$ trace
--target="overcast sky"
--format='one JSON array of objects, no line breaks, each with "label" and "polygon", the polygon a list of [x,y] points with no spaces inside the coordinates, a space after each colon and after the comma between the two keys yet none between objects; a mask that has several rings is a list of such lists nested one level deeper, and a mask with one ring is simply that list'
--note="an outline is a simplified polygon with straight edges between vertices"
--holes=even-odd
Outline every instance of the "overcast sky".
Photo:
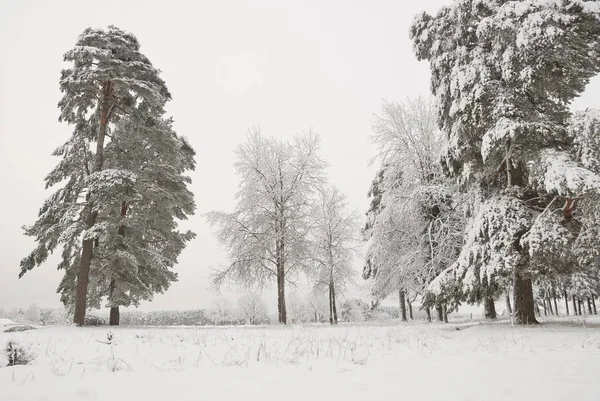
[{"label": "overcast sky", "polygon": [[[226,263],[225,253],[219,248],[201,214],[214,209],[232,210],[238,182],[232,167],[234,147],[244,139],[246,128],[259,124],[265,134],[286,137],[312,127],[322,138],[322,155],[330,164],[330,179],[346,193],[352,206],[364,212],[368,204],[366,194],[375,170],[367,165],[374,151],[369,142],[371,116],[378,111],[383,98],[394,100],[429,94],[428,64],[416,62],[407,33],[414,15],[421,11],[434,12],[450,0],[397,1],[222,1],[14,1],[0,0],[0,223],[0,307],[7,309],[36,303],[44,307],[60,307],[56,288],[63,273],[56,270],[56,256],[18,280],[19,261],[31,251],[34,242],[22,234],[21,225],[34,223],[40,205],[51,192],[44,190],[43,178],[58,161],[49,154],[68,137],[71,127],[58,123],[59,79],[63,54],[74,45],[79,34],[87,27],[101,28],[112,24],[136,34],[143,52],[160,70],[174,98],[167,110],[175,119],[177,132],[188,137],[197,151],[197,169],[192,176],[198,210],[186,225],[199,234],[183,253],[176,268],[180,278],[165,295],[157,295],[152,303],[143,303],[143,309],[183,309],[208,307],[216,295],[209,290],[208,269]],[[577,107],[598,107],[600,80],[594,81]]]}]

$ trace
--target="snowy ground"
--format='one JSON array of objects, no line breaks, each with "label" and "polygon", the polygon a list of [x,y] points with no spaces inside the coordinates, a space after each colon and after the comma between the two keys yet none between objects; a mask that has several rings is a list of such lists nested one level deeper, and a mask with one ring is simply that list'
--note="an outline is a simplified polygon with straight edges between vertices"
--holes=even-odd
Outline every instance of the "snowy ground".
[{"label": "snowy ground", "polygon": [[[514,327],[505,322],[490,324],[391,324],[376,326],[321,326],[242,328],[113,328],[114,346],[104,344],[109,328],[49,328],[17,333],[0,333],[0,348],[10,339],[29,344],[38,357],[32,365],[0,368],[0,401],[37,400],[171,400],[176,401],[209,399],[230,400],[246,399],[318,401],[328,397],[332,400],[406,399],[419,400],[596,400],[600,399],[600,318],[585,320],[560,321],[530,328]],[[6,366],[6,359],[0,355],[0,366]]]}]

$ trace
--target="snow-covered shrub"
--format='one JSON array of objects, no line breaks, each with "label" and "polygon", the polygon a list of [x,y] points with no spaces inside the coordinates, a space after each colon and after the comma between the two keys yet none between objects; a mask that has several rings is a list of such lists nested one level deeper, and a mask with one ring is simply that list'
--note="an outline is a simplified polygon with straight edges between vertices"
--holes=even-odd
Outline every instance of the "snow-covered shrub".
[{"label": "snow-covered shrub", "polygon": [[21,365],[26,365],[35,359],[35,355],[27,349],[22,345],[13,340],[9,340],[6,345],[3,351],[4,356],[8,361],[8,366]]},{"label": "snow-covered shrub", "polygon": [[28,325],[23,325],[21,326],[15,326],[8,328],[3,331],[6,333],[19,332],[32,330],[36,330],[36,328],[32,326]]},{"label": "snow-covered shrub", "polygon": [[54,309],[42,308],[40,311],[40,319],[41,324],[45,326],[64,325],[69,323],[69,319],[66,310],[62,309]]}]

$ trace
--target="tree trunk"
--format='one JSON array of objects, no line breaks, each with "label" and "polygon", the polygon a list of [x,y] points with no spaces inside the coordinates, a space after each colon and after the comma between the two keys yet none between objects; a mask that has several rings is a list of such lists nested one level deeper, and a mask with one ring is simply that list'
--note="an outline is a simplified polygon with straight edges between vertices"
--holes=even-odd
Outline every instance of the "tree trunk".
[{"label": "tree trunk", "polygon": [[558,306],[556,293],[553,289],[553,293],[554,307],[555,313],[557,316],[559,315],[558,310]]},{"label": "tree trunk", "polygon": [[547,316],[548,316],[547,308],[546,304],[546,300],[542,298],[543,307],[544,311],[544,315]]},{"label": "tree trunk", "polygon": [[533,292],[532,281],[530,278],[525,278],[516,272],[515,271],[514,280],[514,297],[515,321],[520,324],[536,324],[538,323],[535,317]]},{"label": "tree trunk", "polygon": [[589,296],[587,299],[588,309],[589,315],[592,315],[593,314],[592,307],[591,299]]},{"label": "tree trunk", "polygon": [[432,321],[431,312],[429,307],[428,306],[425,310],[428,323]]},{"label": "tree trunk", "polygon": [[[111,280],[108,300],[111,305],[110,312],[109,324],[115,326],[120,324],[120,318],[119,305],[114,305],[113,300],[113,293],[115,289],[115,279],[114,276]],[[123,220],[126,217],[128,206],[127,202],[123,200],[121,207],[120,215]],[[122,238],[125,234],[125,224],[120,224],[118,231],[118,235]]]},{"label": "tree trunk", "polygon": [[[94,238],[82,240],[82,250],[79,269],[77,276],[75,299],[74,324],[82,327],[85,323],[85,317],[87,306],[87,292],[89,280],[89,273],[93,251]],[[96,150],[94,168],[92,172],[97,172],[102,171],[104,143],[111,110],[109,103],[110,97],[112,94],[111,81],[105,81],[102,87],[103,98],[100,104],[100,118],[98,134],[96,140]],[[87,195],[88,203],[87,207],[88,211],[88,215],[86,218],[86,225],[89,230],[95,223],[97,215],[93,210],[93,205],[89,194]]]},{"label": "tree trunk", "polygon": [[442,305],[436,305],[437,319],[440,323],[441,322],[444,320],[443,311]]},{"label": "tree trunk", "polygon": [[595,297],[592,293],[592,303],[594,315],[598,315],[597,314],[596,304]]},{"label": "tree trunk", "polygon": [[551,315],[554,315],[554,313],[550,297],[547,298],[547,303],[549,311]]},{"label": "tree trunk", "polygon": [[407,321],[406,305],[405,298],[405,294],[403,290],[399,290],[400,313],[401,321]]},{"label": "tree trunk", "polygon": [[495,319],[497,318],[497,314],[495,308],[495,303],[493,298],[491,297],[485,297],[484,300],[484,314],[486,319]]},{"label": "tree trunk", "polygon": [[578,314],[577,305],[576,301],[576,297],[574,294],[572,297],[573,313],[576,317]]},{"label": "tree trunk", "polygon": [[332,304],[333,320],[333,324],[336,325],[338,324],[338,320],[336,302],[336,298],[335,287],[333,281],[331,283]]},{"label": "tree trunk", "polygon": [[510,299],[510,295],[508,291],[506,293],[506,307],[509,314],[510,315],[512,315],[512,309]]},{"label": "tree trunk", "polygon": [[115,306],[110,308],[110,313],[109,324],[112,326],[119,325],[120,323],[120,317],[119,306]]},{"label": "tree trunk", "polygon": [[281,324],[287,324],[286,308],[285,297],[285,280],[283,268],[278,266],[277,271],[277,277],[278,299],[278,322]]},{"label": "tree trunk", "polygon": [[333,325],[333,317],[332,298],[332,289],[330,284],[328,287],[328,291],[329,309],[329,319],[330,325]]},{"label": "tree trunk", "polygon": [[578,299],[578,303],[577,301],[578,307],[578,315],[580,316],[582,315],[581,304],[582,304],[581,299]]},{"label": "tree trunk", "polygon": [[411,302],[407,300],[408,308],[409,312],[409,316],[410,320],[412,320],[414,319],[413,314],[412,302]]},{"label": "tree trunk", "polygon": [[[74,323],[78,326],[83,326],[85,323],[85,316],[87,305],[87,289],[89,278],[89,273],[93,248],[93,239],[88,239],[82,241],[82,254],[80,262],[80,267],[77,275],[76,294],[74,317]],[[93,224],[88,223],[86,227],[90,228]],[[90,212],[90,220],[94,214]]]},{"label": "tree trunk", "polygon": [[569,314],[569,310],[568,295],[566,291],[567,290],[563,290],[563,295],[565,302],[566,311],[567,317]]},{"label": "tree trunk", "polygon": [[446,323],[448,323],[448,317],[447,308],[447,304],[443,304],[443,321]]}]

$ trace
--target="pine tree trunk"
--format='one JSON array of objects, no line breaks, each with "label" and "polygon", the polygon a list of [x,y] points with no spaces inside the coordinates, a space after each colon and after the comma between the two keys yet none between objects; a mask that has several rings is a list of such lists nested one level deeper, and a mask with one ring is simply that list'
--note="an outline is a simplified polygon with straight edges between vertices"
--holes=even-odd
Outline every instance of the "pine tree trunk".
[{"label": "pine tree trunk", "polygon": [[581,316],[582,314],[581,305],[582,307],[581,303],[582,305],[581,299],[578,299],[578,303],[577,301],[578,307],[578,315]]},{"label": "pine tree trunk", "polygon": [[572,297],[573,313],[576,317],[578,314],[577,305],[576,301],[576,297],[574,294]]},{"label": "pine tree trunk", "polygon": [[448,319],[447,306],[446,304],[443,304],[443,321],[446,323],[448,323]]},{"label": "pine tree trunk", "polygon": [[559,315],[558,310],[558,305],[557,300],[556,291],[553,290],[553,294],[554,306],[555,313],[557,316]]},{"label": "pine tree trunk", "polygon": [[407,321],[406,305],[405,300],[405,294],[403,290],[399,290],[399,295],[400,311],[401,321]]},{"label": "pine tree trunk", "polygon": [[[82,250],[79,270],[77,274],[77,278],[75,298],[74,324],[82,327],[85,323],[85,317],[87,306],[87,294],[89,279],[89,273],[93,251],[94,239],[86,239],[82,241]],[[111,108],[109,101],[112,94],[111,81],[105,81],[102,88],[103,98],[100,105],[100,118],[98,134],[96,140],[96,150],[94,168],[93,172],[98,172],[102,170],[103,160],[104,141],[109,120]],[[93,206],[88,193],[88,199],[86,225],[88,229],[94,226],[97,215],[93,210]]]},{"label": "pine tree trunk", "polygon": [[547,316],[548,316],[547,308],[546,304],[546,300],[542,298],[543,307],[544,311],[544,315]]},{"label": "pine tree trunk", "polygon": [[427,319],[427,322],[431,322],[432,321],[431,312],[429,307],[428,306],[425,310]]},{"label": "pine tree trunk", "polygon": [[497,314],[495,308],[495,303],[493,298],[491,297],[485,297],[484,300],[484,314],[486,319],[495,319],[497,318]]},{"label": "pine tree trunk", "polygon": [[116,326],[120,324],[120,315],[119,306],[115,306],[110,308],[110,313],[109,324],[112,326]]},{"label": "pine tree trunk", "polygon": [[594,315],[598,315],[597,314],[596,304],[595,297],[592,293],[592,303]]},{"label": "pine tree trunk", "polygon": [[548,296],[547,301],[547,303],[549,311],[551,315],[554,315],[554,312],[552,306],[551,300]]},{"label": "pine tree trunk", "polygon": [[443,311],[442,305],[436,305],[437,319],[440,323],[441,322],[444,320]]},{"label": "pine tree trunk", "polygon": [[535,317],[533,292],[532,281],[530,278],[525,278],[517,273],[514,276],[514,294],[515,298],[514,302],[515,316],[515,321],[520,324],[536,324],[538,323]]},{"label": "pine tree trunk", "polygon": [[[116,283],[114,276],[111,280],[108,300],[111,305],[110,312],[109,325],[115,326],[120,324],[120,317],[119,306],[114,304],[113,295],[115,288]],[[127,202],[123,200],[121,207],[120,215],[123,220],[126,217],[128,206]],[[118,229],[118,235],[123,238],[125,234],[125,225],[121,224]]]},{"label": "pine tree trunk", "polygon": [[568,295],[566,291],[567,290],[563,290],[563,295],[565,302],[566,311],[567,317],[569,314],[569,308]]},{"label": "pine tree trunk", "polygon": [[592,315],[593,313],[591,299],[589,296],[587,299],[588,309],[589,315]]},{"label": "pine tree trunk", "polygon": [[412,320],[414,319],[413,314],[412,302],[409,302],[407,299],[408,308],[409,312],[409,316],[410,320]]},{"label": "pine tree trunk", "polygon": [[506,297],[506,307],[509,314],[510,315],[512,315],[512,309],[510,299],[510,294],[507,290]]}]

